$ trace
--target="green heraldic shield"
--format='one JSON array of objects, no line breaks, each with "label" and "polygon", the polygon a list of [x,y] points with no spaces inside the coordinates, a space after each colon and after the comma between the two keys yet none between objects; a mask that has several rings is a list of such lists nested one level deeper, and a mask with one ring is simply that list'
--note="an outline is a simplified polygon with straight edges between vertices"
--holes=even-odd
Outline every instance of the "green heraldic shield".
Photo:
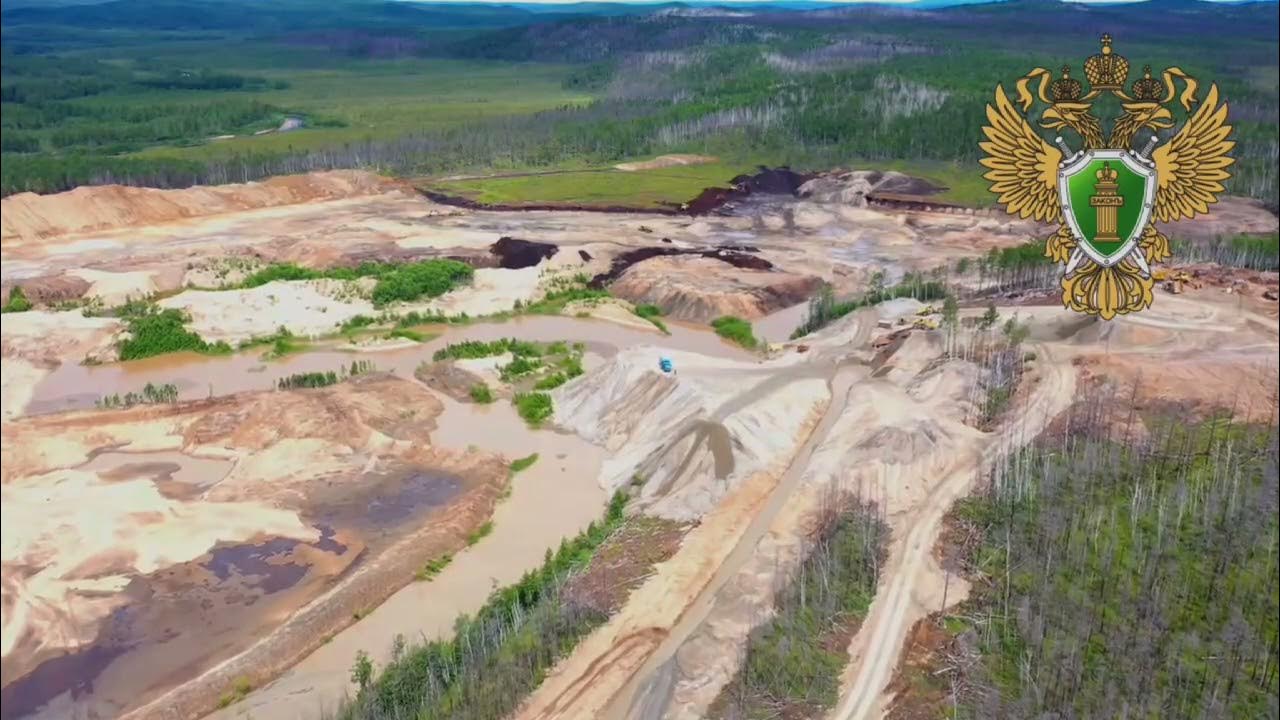
[{"label": "green heraldic shield", "polygon": [[[1111,36],[1103,34],[1101,51],[1083,62],[1085,82],[1072,77],[1070,65],[1055,79],[1047,69],[1036,68],[1016,82],[1016,104],[998,84],[993,104],[988,104],[981,161],[998,203],[1018,217],[1059,225],[1046,240],[1045,256],[1065,266],[1061,282],[1063,304],[1070,309],[1108,319],[1149,307],[1153,299],[1151,265],[1169,257],[1169,243],[1154,222],[1171,222],[1206,213],[1224,188],[1232,162],[1226,102],[1220,102],[1216,85],[1211,85],[1202,103],[1197,96],[1198,82],[1176,67],[1166,68],[1157,80],[1146,66],[1142,77],[1128,86],[1129,61],[1113,52]],[[1106,129],[1093,110],[1100,98],[1115,98],[1122,113]],[[1028,117],[1038,109],[1037,129]],[[1039,131],[1055,131],[1051,142]],[[1180,108],[1181,125],[1170,108]]]}]

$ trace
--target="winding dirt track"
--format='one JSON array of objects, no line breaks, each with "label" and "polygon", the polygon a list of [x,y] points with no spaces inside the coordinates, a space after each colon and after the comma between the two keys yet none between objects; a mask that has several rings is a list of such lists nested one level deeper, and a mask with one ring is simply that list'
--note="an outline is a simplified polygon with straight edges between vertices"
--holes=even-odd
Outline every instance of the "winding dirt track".
[{"label": "winding dirt track", "polygon": [[1045,345],[1038,345],[1035,352],[1045,360],[1039,384],[1018,416],[1009,424],[1022,428],[1016,437],[1005,437],[986,446],[979,463],[967,462],[956,468],[915,514],[906,537],[894,547],[869,614],[850,647],[850,670],[856,669],[851,692],[843,698],[832,716],[837,720],[850,720],[875,716],[882,692],[892,678],[906,634],[921,612],[928,612],[914,596],[919,578],[931,571],[932,550],[941,529],[941,521],[954,502],[969,492],[979,468],[1004,450],[1035,437],[1053,417],[1068,406],[1075,391],[1075,373],[1071,366]]}]

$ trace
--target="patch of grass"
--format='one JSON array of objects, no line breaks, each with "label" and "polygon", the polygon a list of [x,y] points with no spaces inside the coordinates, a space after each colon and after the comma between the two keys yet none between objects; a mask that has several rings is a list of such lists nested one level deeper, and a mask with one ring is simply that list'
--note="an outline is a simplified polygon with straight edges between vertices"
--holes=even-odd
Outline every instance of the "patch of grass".
[{"label": "patch of grass", "polygon": [[124,361],[146,358],[173,352],[187,351],[213,355],[232,353],[232,349],[226,342],[207,343],[197,334],[187,329],[184,324],[190,319],[182,311],[175,309],[160,310],[153,305],[129,306],[125,316],[129,337],[118,344],[119,358]]},{"label": "patch of grass", "polygon": [[[598,300],[611,297],[610,293],[606,290],[583,287],[573,287],[565,289],[554,290],[548,293],[541,299],[525,306],[525,312],[532,314],[559,314],[567,304],[577,301],[585,301]],[[585,313],[578,313],[581,318]]]},{"label": "patch of grass", "polygon": [[236,680],[231,689],[220,697],[218,703],[218,708],[226,708],[242,700],[249,695],[253,688],[251,683],[248,678],[242,676]]},{"label": "patch of grass", "polygon": [[429,181],[423,185],[430,190],[490,205],[557,205],[595,207],[625,206],[645,209],[677,206],[696,197],[709,186],[728,187],[732,178],[755,169],[751,165],[714,162],[705,164],[681,166],[635,171],[621,171],[608,166],[577,170],[516,174],[473,179]]},{"label": "patch of grass", "polygon": [[33,307],[31,302],[26,297],[21,287],[15,284],[11,289],[7,303],[0,308],[0,313],[11,313],[28,311]]},{"label": "patch of grass", "polygon": [[510,469],[512,473],[517,473],[529,468],[539,459],[538,453],[534,453],[528,456],[514,460],[510,464]]},{"label": "patch of grass", "polygon": [[432,579],[445,569],[452,561],[454,555],[447,553],[426,563],[423,568],[419,569],[415,575],[415,580],[420,581],[428,581]]},{"label": "patch of grass", "polygon": [[534,386],[534,390],[549,390],[557,388],[567,382],[569,378],[563,372],[556,372],[539,379]]},{"label": "patch of grass", "polygon": [[666,325],[660,318],[663,313],[660,307],[650,304],[642,304],[634,307],[633,312],[638,316],[647,320],[665,334],[669,335],[670,333]]},{"label": "patch of grass", "polygon": [[387,334],[387,338],[401,338],[411,340],[415,342],[420,343],[427,341],[430,338],[425,334],[406,328],[396,328]]},{"label": "patch of grass", "polygon": [[493,525],[492,521],[486,521],[476,529],[469,533],[466,539],[467,546],[473,546],[481,540],[491,534],[493,530]]},{"label": "patch of grass", "polygon": [[544,363],[538,358],[526,356],[515,356],[511,362],[499,368],[499,374],[502,380],[509,383],[521,377],[527,376],[540,370],[544,367]]},{"label": "patch of grass", "polygon": [[[239,285],[227,287],[252,288],[276,281],[292,281],[318,279],[353,280],[364,277],[377,278],[370,297],[376,307],[382,307],[395,302],[412,301],[424,297],[438,297],[459,284],[469,281],[475,272],[469,265],[455,260],[443,259],[430,259],[416,262],[394,263],[363,263],[353,268],[335,268],[316,270],[289,263],[277,263],[261,268],[244,279]],[[355,317],[342,326],[346,330]],[[360,322],[371,325],[362,318]]]},{"label": "patch of grass", "polygon": [[536,427],[553,415],[554,410],[552,398],[546,392],[530,392],[526,393],[517,393],[512,400],[517,409],[518,414],[530,425]]},{"label": "patch of grass", "polygon": [[482,404],[488,404],[494,402],[495,399],[490,388],[484,383],[477,383],[472,385],[469,391],[470,396],[474,402]]},{"label": "patch of grass", "polygon": [[759,344],[753,333],[751,323],[735,316],[722,316],[713,320],[711,324],[717,335],[727,339],[747,349],[755,349]]}]

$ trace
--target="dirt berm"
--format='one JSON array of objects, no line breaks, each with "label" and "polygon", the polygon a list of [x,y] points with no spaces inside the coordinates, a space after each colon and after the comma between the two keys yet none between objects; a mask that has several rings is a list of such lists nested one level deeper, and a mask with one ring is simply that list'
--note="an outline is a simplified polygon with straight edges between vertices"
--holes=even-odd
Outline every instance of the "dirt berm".
[{"label": "dirt berm", "polygon": [[407,188],[398,182],[369,172],[344,170],[276,177],[259,182],[167,190],[111,185],[80,187],[67,192],[49,195],[22,193],[0,199],[0,241],[9,246],[33,242],[52,236],[154,224],[189,218],[301,203],[375,194]]},{"label": "dirt berm", "polygon": [[665,314],[677,319],[699,322],[707,322],[723,315],[735,315],[749,320],[806,301],[821,284],[821,278],[777,271],[740,269],[720,260],[692,255],[654,257],[632,266],[610,285],[611,293],[637,304],[652,304],[661,307]]}]

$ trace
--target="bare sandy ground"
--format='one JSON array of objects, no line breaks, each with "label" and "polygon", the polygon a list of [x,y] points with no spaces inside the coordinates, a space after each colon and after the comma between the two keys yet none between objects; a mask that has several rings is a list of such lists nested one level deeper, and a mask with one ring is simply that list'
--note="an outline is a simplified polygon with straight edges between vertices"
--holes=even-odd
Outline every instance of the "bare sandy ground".
[{"label": "bare sandy ground", "polygon": [[[3,454],[3,642],[6,703],[20,715],[47,703],[41,717],[88,711],[136,717],[187,716],[209,707],[242,676],[255,685],[319,645],[325,635],[350,623],[352,610],[376,604],[433,554],[461,548],[467,534],[487,518],[507,479],[506,461],[491,452],[442,450],[424,444],[444,407],[414,382],[372,375],[322,390],[245,394],[172,406],[52,415],[6,424]],[[71,677],[94,682],[92,692],[56,684],[69,681],[42,669],[68,648],[58,664],[80,663]],[[253,548],[260,546],[279,561],[261,566]],[[181,688],[139,711],[138,706],[181,683]],[[113,464],[98,463],[104,448],[116,456]],[[121,611],[138,620],[137,624],[120,625]],[[183,672],[154,672],[157,667],[181,668]]]},{"label": "bare sandy ground", "polygon": [[[10,421],[26,408],[81,407],[104,392],[137,390],[142,381],[176,382],[186,397],[268,387],[281,373],[332,369],[352,357],[326,349],[263,366],[256,354],[81,367],[84,357],[110,360],[122,326],[116,320],[37,311],[4,318],[5,648],[30,651],[35,624],[50,647],[84,642],[84,631],[55,612],[59,601],[101,621],[121,606],[118,577],[157,578],[167,568],[183,568],[173,583],[187,582],[212,545],[251,546],[267,535],[293,543],[288,562],[316,569],[282,597],[269,626],[249,624],[247,631],[282,639],[205,659],[151,654],[150,667],[176,667],[165,679],[109,664],[97,685],[145,718],[172,708],[189,717],[244,675],[261,688],[220,716],[309,717],[349,690],[349,668],[357,649],[384,660],[395,635],[447,635],[456,613],[474,611],[494,586],[514,581],[560,541],[597,516],[609,489],[636,484],[644,511],[698,524],[623,610],[560,664],[521,710],[520,717],[697,717],[737,669],[748,631],[768,615],[774,586],[798,560],[799,537],[823,494],[841,485],[883,505],[896,532],[872,616],[854,640],[839,717],[874,717],[908,627],[940,602],[942,577],[929,554],[943,511],[967,489],[997,440],[962,424],[973,395],[975,369],[959,360],[937,366],[938,334],[913,333],[883,367],[870,346],[879,314],[911,314],[909,301],[854,315],[805,340],[808,353],[784,345],[764,360],[674,320],[666,337],[622,303],[570,304],[564,315],[444,329],[436,342],[353,349],[404,378],[445,341],[506,337],[587,342],[592,351],[588,374],[554,391],[558,432],[530,433],[505,403],[485,408],[444,399],[405,379],[391,398],[357,395],[298,412],[291,421],[261,422],[236,410],[204,422],[154,409],[101,414],[69,431],[59,418]],[[395,186],[350,179],[292,197],[284,190],[210,200],[218,215],[196,217],[167,200],[124,198],[121,212],[78,209],[65,226],[38,218],[58,207],[23,206],[0,246],[0,285],[22,284],[40,303],[93,295],[111,303],[144,292],[173,293],[162,303],[187,310],[202,337],[236,342],[286,327],[299,335],[324,335],[355,314],[374,314],[365,283],[289,282],[240,291],[183,290],[185,283],[214,284],[267,262],[297,262],[314,268],[373,259],[461,256],[480,264],[475,283],[432,301],[398,308],[484,315],[539,296],[553,275],[605,272],[620,253],[648,247],[703,249],[732,245],[773,263],[775,271],[746,273],[726,262],[656,257],[627,271],[648,281],[634,299],[666,298],[703,318],[729,312],[756,317],[769,340],[786,338],[804,309],[787,298],[757,304],[756,290],[819,277],[843,292],[860,290],[875,270],[896,277],[1026,241],[1041,229],[994,216],[887,212],[861,207],[851,180],[829,183],[804,198],[756,195],[702,218],[556,211],[501,213],[438,206]],[[1167,362],[1170,385],[1201,384],[1205,401],[1226,390],[1220,377],[1263,377],[1276,355],[1275,314],[1253,297],[1234,305],[1219,296],[1162,296],[1153,310],[1100,327],[1055,308],[1018,308],[1033,324],[1037,371],[1017,417],[1033,428],[1070,394],[1077,363],[1099,377],[1139,378],[1152,354]],[[537,451],[542,459],[517,479],[513,497],[496,509],[494,534],[463,553],[431,583],[410,584],[354,625],[350,612],[374,606],[432,554],[450,546],[422,524],[376,539],[356,520],[326,535],[316,514],[323,498],[342,506],[341,491],[320,491],[316,476],[368,476],[385,457],[398,463],[467,468],[497,453],[509,458]],[[52,492],[92,495],[121,508],[98,536],[59,538],[39,519],[10,515]],[[350,590],[343,602],[325,602],[350,551],[409,542],[413,549],[375,578],[380,591]],[[147,522],[151,512],[186,518],[196,531],[168,557],[102,551]],[[120,445],[131,451],[185,454],[234,465],[225,478],[190,499],[192,469],[170,455],[155,455],[149,469],[121,470]],[[502,235],[551,243],[560,251],[537,267],[496,269],[489,246]],[[1274,227],[1274,216],[1240,205],[1232,217],[1251,228]],[[247,504],[236,523],[199,509],[209,503]],[[457,522],[487,516],[493,500],[486,490]],[[135,539],[160,545],[174,526],[161,522]],[[341,407],[358,433],[337,432],[329,422]],[[675,360],[674,375],[656,368],[661,355]],[[440,525],[455,540],[462,525]],[[100,450],[115,464],[93,465]]]},{"label": "bare sandy ground", "polygon": [[693,154],[669,154],[659,156],[651,160],[623,163],[614,166],[617,170],[632,171],[659,169],[669,167],[703,164],[716,162],[717,158],[713,157]]}]

